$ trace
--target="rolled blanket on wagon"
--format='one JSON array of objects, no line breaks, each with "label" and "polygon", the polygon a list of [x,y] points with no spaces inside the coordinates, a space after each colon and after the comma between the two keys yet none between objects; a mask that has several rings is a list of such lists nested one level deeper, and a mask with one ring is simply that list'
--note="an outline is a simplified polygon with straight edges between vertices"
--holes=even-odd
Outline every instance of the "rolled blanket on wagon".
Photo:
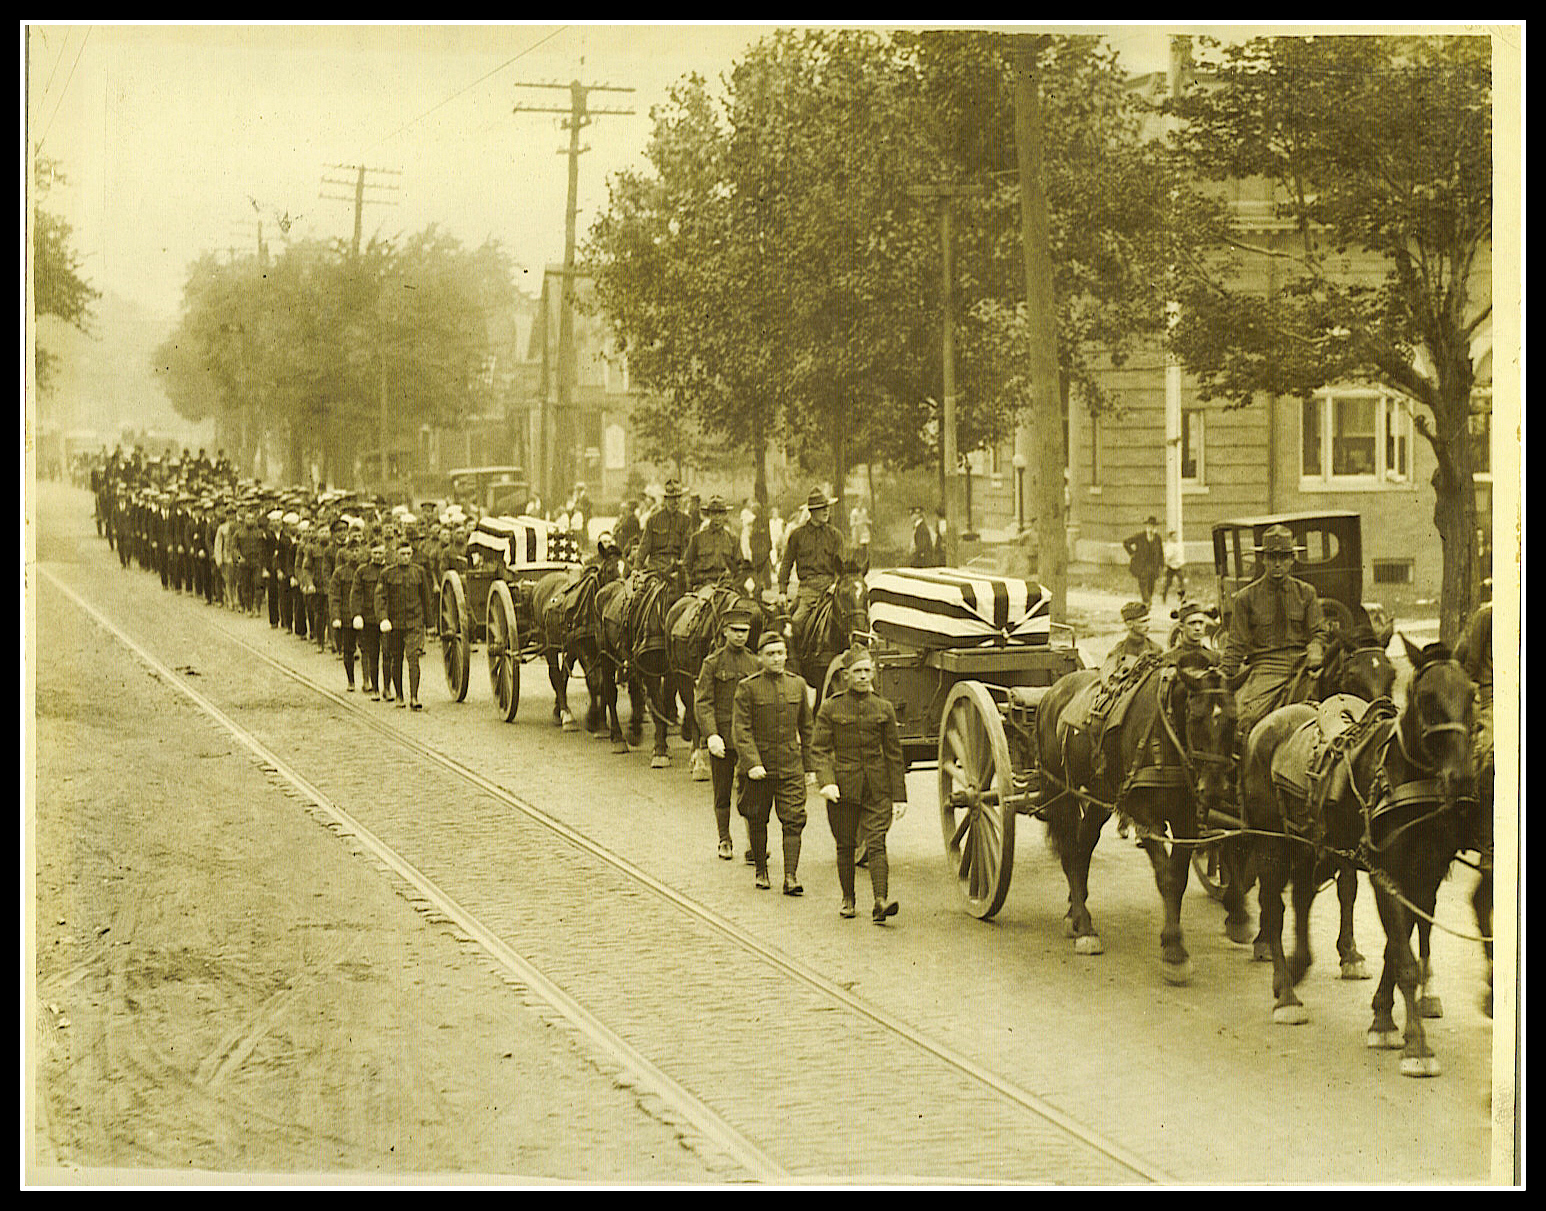
[{"label": "rolled blanket on wagon", "polygon": [[869,577],[868,597],[871,626],[878,636],[894,644],[917,649],[1015,645],[1049,645],[1051,632],[1051,593],[1035,581],[994,576],[949,568],[929,569],[900,569],[878,572]]}]

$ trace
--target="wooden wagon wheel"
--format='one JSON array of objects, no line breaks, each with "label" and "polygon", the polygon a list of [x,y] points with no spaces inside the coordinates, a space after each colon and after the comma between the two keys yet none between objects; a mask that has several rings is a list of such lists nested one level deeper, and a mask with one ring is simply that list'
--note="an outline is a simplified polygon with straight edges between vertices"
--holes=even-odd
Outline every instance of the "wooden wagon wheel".
[{"label": "wooden wagon wheel", "polygon": [[989,919],[1001,908],[1011,882],[1015,845],[1015,810],[1007,806],[1013,791],[1013,769],[1003,723],[995,702],[980,682],[962,681],[951,690],[942,713],[938,742],[941,822],[947,860],[969,913],[980,919]]},{"label": "wooden wagon wheel", "polygon": [[463,582],[458,572],[454,569],[446,572],[441,583],[439,633],[448,688],[453,700],[457,702],[464,701],[468,691],[470,675],[471,624]]},{"label": "wooden wagon wheel", "polygon": [[507,723],[514,719],[518,709],[520,693],[519,637],[515,611],[508,584],[497,578],[491,585],[488,601],[487,650],[491,690],[501,716]]},{"label": "wooden wagon wheel", "polygon": [[1193,873],[1210,898],[1221,902],[1230,883],[1229,871],[1221,862],[1221,847],[1217,844],[1194,848],[1191,861]]}]

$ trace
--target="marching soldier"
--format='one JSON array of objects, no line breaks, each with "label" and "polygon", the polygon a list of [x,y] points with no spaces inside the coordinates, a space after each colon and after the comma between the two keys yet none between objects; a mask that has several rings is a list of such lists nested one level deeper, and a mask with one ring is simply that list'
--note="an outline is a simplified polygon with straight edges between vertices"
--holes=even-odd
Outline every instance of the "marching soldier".
[{"label": "marching soldier", "polygon": [[1228,638],[1221,667],[1235,692],[1238,718],[1237,735],[1243,739],[1258,722],[1288,698],[1292,680],[1301,668],[1317,671],[1324,663],[1329,633],[1314,587],[1290,575],[1297,549],[1288,526],[1277,524],[1268,528],[1258,549],[1266,571],[1234,598]]},{"label": "marching soldier", "polygon": [[704,511],[707,519],[703,528],[693,533],[689,539],[684,554],[684,562],[689,592],[706,585],[716,583],[735,572],[739,555],[738,544],[725,525],[728,507],[722,496],[716,495],[711,497]]},{"label": "marching soldier", "polygon": [[736,789],[737,806],[745,817],[746,776],[737,769],[738,755],[734,746],[734,709],[736,689],[744,679],[759,672],[758,662],[747,646],[751,625],[751,611],[737,606],[726,614],[721,645],[704,658],[696,685],[694,708],[699,733],[706,737],[710,757],[719,857],[728,861],[733,855],[730,824],[732,783]]},{"label": "marching soldier", "polygon": [[797,646],[803,643],[806,622],[818,599],[840,576],[848,557],[847,546],[841,534],[829,524],[831,501],[818,486],[813,488],[806,503],[810,515],[808,521],[795,527],[788,537],[778,576],[779,595],[786,598],[792,569],[798,573],[797,599],[791,618]]},{"label": "marching soldier", "polygon": [[775,812],[781,825],[784,866],[783,894],[796,897],[804,893],[797,874],[802,832],[806,822],[805,786],[815,778],[811,754],[811,717],[807,686],[802,677],[786,672],[787,650],[783,637],[770,629],[760,637],[757,659],[760,670],[737,685],[734,698],[732,733],[738,768],[750,781],[741,809],[747,820],[758,889],[771,887],[767,864],[767,833],[769,816]]},{"label": "marching soldier", "polygon": [[841,916],[855,917],[855,847],[862,835],[874,900],[872,920],[881,925],[898,911],[898,903],[889,896],[886,834],[894,818],[906,810],[906,771],[895,708],[889,700],[874,692],[875,663],[869,650],[856,646],[845,655],[846,689],[824,700],[815,720],[812,750],[837,852],[837,867],[842,893]]},{"label": "marching soldier", "polygon": [[[362,681],[373,702],[381,699],[380,665],[380,633],[376,602],[376,588],[385,569],[386,547],[383,542],[375,542],[370,549],[369,560],[361,564],[356,572],[350,594],[350,612],[363,663]],[[391,691],[389,686],[386,691],[386,700],[391,702]]]},{"label": "marching soldier", "polygon": [[[396,564],[383,570],[374,589],[376,610],[384,640],[383,667],[387,672],[388,685],[395,688],[398,707],[409,706],[416,711],[423,710],[418,698],[420,674],[419,662],[425,647],[425,621],[430,616],[431,600],[427,579],[423,568],[415,561],[413,544],[405,538],[398,544]],[[404,702],[402,677],[405,657],[408,663],[409,681],[408,700]]]},{"label": "marching soldier", "polygon": [[360,551],[357,540],[352,540],[351,545],[340,547],[334,559],[333,571],[328,583],[329,610],[334,641],[342,657],[345,668],[348,693],[355,690],[354,662],[356,643],[356,631],[352,625],[345,625],[343,620],[350,614],[351,599]]}]

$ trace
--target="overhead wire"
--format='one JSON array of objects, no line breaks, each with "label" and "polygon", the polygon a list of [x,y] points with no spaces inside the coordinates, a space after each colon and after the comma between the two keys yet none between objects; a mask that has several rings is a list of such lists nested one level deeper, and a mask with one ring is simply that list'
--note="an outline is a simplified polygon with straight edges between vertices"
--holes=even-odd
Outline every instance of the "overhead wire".
[{"label": "overhead wire", "polygon": [[94,27],[88,26],[69,73],[66,78],[52,113],[42,135],[37,141],[35,149],[40,150],[44,143],[66,95],[81,57]]},{"label": "overhead wire", "polygon": [[476,80],[465,86],[371,145],[367,150],[373,150],[431,114],[435,112],[525,56],[568,30],[569,26],[565,25],[548,34]]}]

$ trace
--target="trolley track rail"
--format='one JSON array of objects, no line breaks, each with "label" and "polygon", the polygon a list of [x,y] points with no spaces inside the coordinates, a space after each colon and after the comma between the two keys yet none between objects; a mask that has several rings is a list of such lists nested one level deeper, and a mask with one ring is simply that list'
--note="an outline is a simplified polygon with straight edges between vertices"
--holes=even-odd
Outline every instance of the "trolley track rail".
[{"label": "trolley track rail", "polygon": [[[354,699],[346,698],[215,622],[209,629],[253,658],[333,704],[352,721],[390,740],[394,746],[509,808],[714,933],[719,939],[811,993],[862,1019],[896,1041],[946,1067],[957,1077],[1017,1109],[1080,1150],[1100,1157],[1100,1165],[1118,1181],[1173,1182],[1172,1176],[1095,1132],[1029,1091],[766,943],[747,930],[451,756],[407,734]],[[38,570],[72,601],[324,814],[502,967],[566,1019],[595,1046],[612,1057],[646,1090],[666,1103],[706,1139],[756,1179],[771,1181],[798,1180],[781,1164],[648,1058],[502,939],[495,930],[462,905],[275,751],[180,677],[50,571]]]}]

